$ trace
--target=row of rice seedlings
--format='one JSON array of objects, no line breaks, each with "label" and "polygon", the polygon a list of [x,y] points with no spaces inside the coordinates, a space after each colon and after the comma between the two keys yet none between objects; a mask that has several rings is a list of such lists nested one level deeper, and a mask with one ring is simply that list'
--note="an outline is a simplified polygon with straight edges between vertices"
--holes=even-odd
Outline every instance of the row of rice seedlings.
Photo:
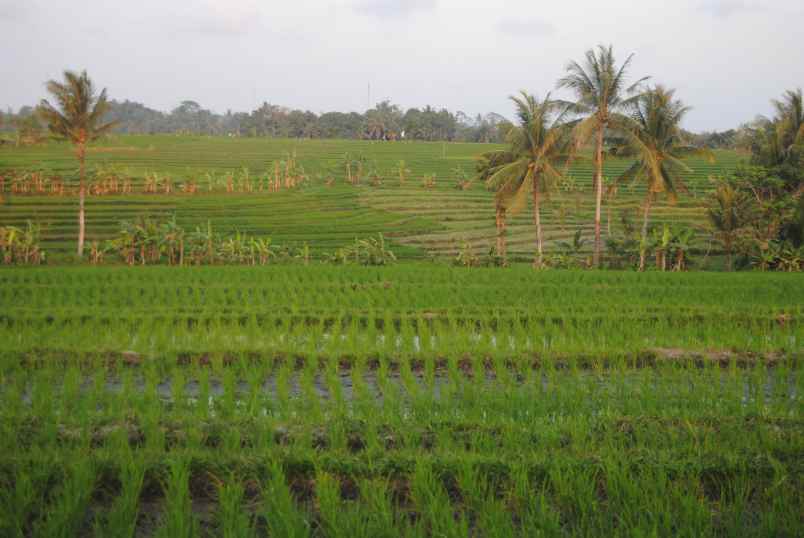
[{"label": "row of rice seedlings", "polygon": [[[654,322],[683,327],[693,325],[711,326],[725,322],[744,328],[753,324],[766,324],[767,331],[796,325],[801,312],[792,289],[781,279],[776,287],[762,285],[746,287],[759,292],[760,299],[738,287],[733,290],[692,286],[682,289],[638,289],[636,294],[626,286],[618,286],[600,295],[594,282],[575,291],[572,283],[550,292],[542,285],[503,286],[494,288],[495,302],[485,305],[481,299],[484,289],[474,285],[458,290],[441,285],[408,285],[404,295],[394,294],[400,286],[367,286],[356,283],[334,286],[326,279],[302,287],[282,285],[266,286],[242,283],[220,286],[200,280],[189,286],[170,277],[168,285],[159,285],[159,278],[143,282],[130,271],[131,282],[127,284],[101,285],[95,282],[88,285],[33,283],[0,287],[0,293],[8,321],[29,318],[35,312],[46,320],[68,317],[115,319],[121,310],[149,317],[161,312],[167,318],[177,311],[188,312],[188,319],[219,316],[222,310],[238,320],[245,316],[286,317],[295,324],[300,316],[331,318],[343,312],[368,318],[374,312],[374,322],[385,321],[383,312],[392,311],[391,321],[411,317],[450,323],[450,318],[485,321],[496,330],[498,318],[521,318],[526,324],[565,327],[569,325],[592,326],[603,321],[648,325]],[[662,304],[662,297],[673,297],[673,304]],[[456,300],[474,307],[456,306]],[[552,294],[565,296],[559,302]],[[295,272],[285,268],[281,275]]]},{"label": "row of rice seedlings", "polygon": [[[129,370],[120,373],[98,369],[90,374],[74,366],[64,370],[54,367],[6,372],[2,390],[7,440],[32,445],[54,446],[64,443],[82,446],[84,442],[107,443],[107,425],[134,427],[152,450],[160,452],[169,444],[182,446],[195,440],[180,436],[169,440],[161,429],[167,421],[176,420],[182,432],[193,421],[240,424],[265,420],[265,436],[276,434],[301,449],[323,444],[347,453],[370,446],[392,445],[403,450],[420,448],[420,435],[435,435],[420,425],[463,422],[496,427],[506,424],[517,426],[502,428],[509,433],[492,441],[498,451],[516,453],[533,444],[528,438],[539,430],[544,449],[559,448],[558,437],[576,431],[582,440],[590,426],[625,417],[647,416],[656,418],[761,417],[795,418],[799,413],[803,373],[786,368],[724,371],[714,367],[702,369],[667,367],[656,370],[615,370],[585,373],[544,370],[521,380],[508,375],[504,365],[492,373],[493,377],[453,375],[419,377],[403,366],[398,376],[384,373],[354,383],[355,375],[340,377],[331,369],[322,377],[312,362],[295,375],[287,363],[274,372],[264,365],[244,364],[238,368],[222,368],[217,373],[202,369],[190,378],[185,368],[146,367],[139,377]],[[451,436],[427,439],[428,448],[448,453],[462,448],[475,451],[493,438],[478,437],[476,445]],[[301,419],[303,426],[296,431],[280,431]],[[384,429],[395,437],[384,443],[378,437]],[[36,427],[23,426],[30,417],[36,419]],[[215,437],[220,433],[200,428],[205,435]],[[234,427],[226,435],[245,434]],[[362,427],[349,426],[355,419]],[[242,436],[231,443],[239,446]],[[553,428],[555,435],[544,437]],[[83,437],[91,432],[96,438]],[[629,439],[617,437],[619,443]]]},{"label": "row of rice seedlings", "polygon": [[[140,461],[132,472],[125,463],[117,472],[120,490],[105,507],[91,504],[93,495],[103,487],[104,475],[95,471],[99,465],[89,460],[71,465],[61,474],[55,469],[64,462],[56,458],[44,464],[56,486],[39,504],[14,514],[3,504],[3,525],[14,520],[21,532],[8,535],[74,536],[94,528],[96,536],[200,536],[202,523],[206,533],[227,536],[257,536],[266,531],[272,536],[455,536],[635,536],[797,535],[800,531],[801,496],[787,471],[776,462],[765,477],[745,466],[725,471],[719,479],[697,469],[677,469],[663,465],[633,465],[617,455],[608,455],[596,464],[562,461],[533,464],[518,462],[496,466],[487,459],[419,459],[405,471],[386,476],[352,474],[322,460],[312,471],[295,470],[272,457],[261,467],[245,464],[245,471],[257,477],[246,482],[259,491],[247,505],[236,459],[227,459],[231,471],[223,481],[214,477],[212,470],[222,466],[190,455],[172,456],[163,467]],[[161,485],[156,508],[133,504],[134,497],[147,498],[142,478],[151,473]],[[216,487],[205,499],[190,491],[190,482],[205,479]],[[212,511],[204,511],[194,500],[211,501]],[[14,477],[24,481],[26,468],[16,467]]]},{"label": "row of rice seedlings", "polygon": [[289,356],[368,359],[423,360],[455,356],[499,360],[513,360],[526,364],[536,356],[542,361],[581,359],[592,362],[634,359],[645,353],[678,358],[697,353],[707,357],[728,360],[750,352],[790,359],[800,353],[804,326],[791,322],[783,323],[758,317],[725,324],[723,319],[625,319],[613,310],[592,318],[558,317],[548,321],[526,314],[530,319],[502,319],[493,311],[469,319],[448,310],[440,321],[427,318],[421,313],[399,318],[394,312],[370,313],[362,319],[344,311],[327,318],[259,313],[244,311],[233,317],[187,317],[174,314],[109,318],[60,314],[34,319],[17,316],[0,321],[0,352],[32,354],[54,352],[82,356],[88,353],[132,354],[154,360],[166,360],[184,355],[197,359],[213,354],[255,354],[262,357]]},{"label": "row of rice seedlings", "polygon": [[[457,373],[457,362],[451,362],[447,378],[438,378],[431,360],[420,377],[404,362],[396,382],[387,365],[375,374],[380,397],[365,387],[354,391],[352,402],[338,391],[344,388],[331,363],[324,370],[327,399],[319,384],[320,365],[310,360],[298,374],[287,361],[275,372],[268,366],[242,361],[229,368],[213,364],[213,369],[190,370],[158,363],[145,364],[140,381],[132,370],[86,372],[74,366],[65,371],[55,364],[31,370],[19,366],[3,371],[3,453],[22,455],[34,450],[56,459],[75,453],[81,462],[94,450],[119,450],[132,443],[128,432],[116,442],[102,440],[104,425],[138,424],[134,449],[159,460],[172,452],[231,454],[282,454],[286,442],[293,454],[323,463],[328,453],[345,462],[356,452],[366,464],[397,453],[407,457],[490,457],[508,461],[562,457],[582,460],[592,453],[606,461],[621,455],[667,465],[707,465],[708,460],[746,465],[765,454],[789,462],[801,451],[800,430],[795,424],[800,415],[801,372],[783,366],[774,371],[707,368],[702,370],[677,367],[638,371],[626,369],[586,373],[543,370],[522,381],[510,376],[505,365],[494,363],[493,382],[479,375],[468,378]],[[584,489],[590,478],[584,475],[577,483],[570,481],[556,501],[576,532],[605,530],[589,504],[595,489]],[[42,500],[61,515],[32,516],[38,529],[51,529],[58,525],[72,530],[87,498],[71,488],[91,488],[77,473],[64,487],[67,495]],[[411,523],[418,532],[448,531],[443,502],[427,513],[425,500],[440,498],[432,482],[422,470],[413,503],[425,515]],[[166,487],[172,500],[164,510],[163,532],[196,532],[182,486]],[[476,526],[506,520],[498,499],[483,516],[466,517]],[[727,483],[736,501],[759,486],[749,481]],[[743,519],[749,503],[741,501],[723,513]],[[780,505],[788,509],[801,499],[786,489]],[[641,510],[634,508],[629,525],[639,527]],[[781,463],[780,478],[796,472],[788,463]],[[275,374],[276,397],[263,389]],[[783,512],[770,509],[774,521],[790,521]],[[118,376],[120,389],[110,390],[108,381]],[[190,426],[216,422],[219,429]],[[123,429],[110,429],[106,436],[122,435]],[[190,382],[198,383],[198,394],[188,391]],[[171,470],[169,476],[180,476],[181,466]],[[458,517],[454,533],[465,529]],[[555,471],[559,483],[567,473]],[[363,510],[363,503],[344,506]],[[760,420],[747,429],[748,420]]]},{"label": "row of rice seedlings", "polygon": [[129,269],[121,267],[39,269],[35,271],[3,270],[0,274],[0,296],[5,304],[42,300],[44,306],[60,306],[54,301],[101,306],[102,301],[129,301],[132,306],[164,305],[174,306],[189,302],[197,307],[233,304],[256,306],[266,303],[288,305],[292,301],[298,308],[319,307],[344,307],[377,308],[377,301],[400,310],[453,307],[492,307],[537,305],[547,311],[587,309],[598,304],[627,306],[635,304],[661,311],[666,308],[713,307],[744,309],[745,305],[782,308],[796,305],[798,275],[766,275],[757,273],[660,275],[625,272],[545,272],[534,275],[526,266],[486,271],[467,271],[435,264],[411,264],[382,268],[344,267],[272,267],[255,269],[216,267],[181,270],[159,267]]}]

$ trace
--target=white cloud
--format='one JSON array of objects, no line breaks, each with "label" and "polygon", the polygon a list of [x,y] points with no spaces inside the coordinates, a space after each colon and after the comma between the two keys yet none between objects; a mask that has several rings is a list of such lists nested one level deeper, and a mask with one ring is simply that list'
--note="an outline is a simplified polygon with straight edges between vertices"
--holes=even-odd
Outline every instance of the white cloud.
[{"label": "white cloud", "polygon": [[381,18],[399,18],[406,17],[412,13],[418,11],[426,11],[434,9],[437,3],[437,0],[360,0],[353,5],[355,11],[360,14],[373,16]]},{"label": "white cloud", "polygon": [[0,22],[15,22],[23,20],[26,17],[31,6],[26,3],[13,0],[0,0]]},{"label": "white cloud", "polygon": [[177,18],[178,27],[183,30],[207,35],[234,36],[246,34],[258,26],[262,17],[257,4],[249,0],[237,2],[224,2],[213,0],[205,0],[184,10],[181,16]]},{"label": "white cloud", "polygon": [[760,9],[758,5],[753,5],[743,0],[707,0],[699,5],[699,10],[719,18],[727,18],[738,13]]},{"label": "white cloud", "polygon": [[548,36],[554,34],[556,30],[555,26],[548,21],[540,19],[522,19],[508,18],[500,21],[497,26],[498,30],[506,35],[528,37],[535,37]]}]

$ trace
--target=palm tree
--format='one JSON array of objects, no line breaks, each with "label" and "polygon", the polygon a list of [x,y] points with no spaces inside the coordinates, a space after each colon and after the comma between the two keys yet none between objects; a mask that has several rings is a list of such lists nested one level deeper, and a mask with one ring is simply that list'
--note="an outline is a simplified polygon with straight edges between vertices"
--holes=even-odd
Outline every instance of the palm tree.
[{"label": "palm tree", "polygon": [[46,86],[48,91],[56,101],[56,108],[44,98],[38,108],[39,115],[47,122],[51,134],[56,137],[67,140],[75,146],[80,169],[79,200],[79,222],[78,255],[82,257],[85,235],[85,165],[87,144],[97,139],[108,132],[115,126],[116,122],[103,122],[103,117],[109,109],[105,88],[97,95],[93,85],[85,70],[79,74],[71,71],[64,71],[64,82],[50,80]]},{"label": "palm tree", "polygon": [[[648,184],[643,210],[642,240],[644,244],[647,239],[649,215],[653,201],[658,194],[665,193],[671,202],[676,202],[678,191],[687,192],[681,174],[693,172],[691,168],[680,159],[693,154],[712,155],[708,150],[695,148],[684,142],[680,124],[686,114],[691,109],[678,100],[674,98],[674,91],[659,85],[639,95],[631,104],[631,117],[622,129],[626,146],[617,152],[626,155],[631,154],[636,156],[636,162],[619,177],[617,181],[642,180]],[[645,259],[644,252],[640,260],[640,270],[644,269]]]},{"label": "palm tree", "polygon": [[733,267],[733,258],[734,246],[741,229],[751,220],[752,200],[743,192],[726,182],[722,182],[713,194],[710,205],[707,209],[707,215],[714,230],[714,234],[724,247],[727,257],[727,270],[731,271]]},{"label": "palm tree", "polygon": [[775,120],[776,132],[776,136],[781,155],[784,160],[789,160],[796,145],[804,143],[804,99],[802,95],[802,91],[800,88],[796,90],[789,90],[785,92],[781,100],[773,100],[772,103],[777,112]]},{"label": "palm tree", "polygon": [[519,125],[509,132],[510,150],[500,157],[501,163],[495,167],[487,181],[488,187],[495,188],[498,204],[514,214],[525,205],[529,191],[532,196],[537,245],[537,255],[534,265],[540,268],[543,264],[543,242],[540,211],[543,196],[549,193],[551,185],[563,176],[557,167],[559,163],[567,163],[571,150],[569,126],[563,122],[565,107],[559,102],[551,99],[549,94],[541,101],[523,91],[520,95],[511,97],[514,102]]},{"label": "palm tree", "polygon": [[789,163],[795,167],[798,163],[798,158],[804,149],[804,97],[801,89],[786,91],[780,100],[771,100],[776,113],[773,119],[760,117],[748,131],[750,139],[749,144],[753,154],[753,162],[762,166],[773,167],[781,166]]},{"label": "palm tree", "polygon": [[595,170],[594,180],[595,196],[595,230],[593,264],[599,266],[602,248],[601,231],[601,213],[603,190],[604,135],[607,129],[614,128],[623,123],[620,111],[631,103],[635,96],[627,97],[626,94],[633,94],[639,85],[649,77],[641,78],[634,85],[626,86],[626,77],[633,55],[629,55],[623,64],[617,67],[612,46],[599,45],[597,50],[591,49],[586,52],[584,65],[571,60],[566,67],[567,74],[557,82],[557,87],[570,89],[574,91],[577,100],[572,105],[572,110],[587,117],[576,126],[575,134],[578,145],[585,144],[594,136],[595,140],[595,152],[594,156]]},{"label": "palm tree", "polygon": [[684,271],[687,266],[687,258],[697,231],[690,227],[681,227],[673,231],[672,243],[672,247],[674,254],[673,271]]}]

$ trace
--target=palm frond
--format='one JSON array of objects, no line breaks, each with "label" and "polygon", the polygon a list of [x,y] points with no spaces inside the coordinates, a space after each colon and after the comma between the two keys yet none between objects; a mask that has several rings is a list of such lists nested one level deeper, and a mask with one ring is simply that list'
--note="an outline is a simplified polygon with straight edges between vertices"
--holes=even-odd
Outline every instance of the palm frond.
[{"label": "palm frond", "polygon": [[647,184],[649,193],[666,193],[671,202],[675,201],[679,192],[686,192],[686,187],[682,175],[693,171],[681,158],[695,153],[704,154],[702,150],[691,147],[684,143],[680,126],[683,117],[690,109],[674,97],[675,91],[657,86],[639,95],[632,103],[630,116],[617,116],[613,122],[624,137],[625,143],[637,158],[637,162],[621,175],[618,181],[643,179]]},{"label": "palm frond", "polygon": [[114,122],[101,123],[109,109],[106,90],[102,90],[100,94],[96,94],[93,84],[85,71],[78,73],[71,71],[64,71],[63,81],[50,80],[46,85],[48,92],[53,96],[54,104],[45,99],[41,101],[37,111],[39,115],[47,124],[52,135],[69,140],[74,143],[84,143],[92,141],[105,134],[118,124]]},{"label": "palm frond", "polygon": [[642,162],[638,161],[634,163],[615,179],[613,184],[619,184],[627,182],[633,182],[637,180],[643,172],[643,167]]}]

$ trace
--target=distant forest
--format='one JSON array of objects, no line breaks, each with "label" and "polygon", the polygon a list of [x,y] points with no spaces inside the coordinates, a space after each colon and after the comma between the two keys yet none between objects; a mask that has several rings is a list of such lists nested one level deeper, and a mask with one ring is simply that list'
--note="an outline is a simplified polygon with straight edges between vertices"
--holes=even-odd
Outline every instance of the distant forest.
[{"label": "distant forest", "polygon": [[[151,134],[163,133],[251,137],[359,139],[392,140],[453,141],[491,143],[502,143],[512,125],[508,119],[496,113],[472,116],[463,113],[429,107],[404,109],[385,100],[364,113],[350,112],[326,112],[321,114],[265,103],[251,112],[228,112],[219,114],[204,108],[197,101],[185,100],[170,112],[156,110],[134,101],[111,101],[106,119],[119,121],[116,133]],[[33,107],[26,106],[15,112],[10,110],[0,114],[0,129],[9,143],[9,135],[18,143],[36,142],[44,136],[45,127],[35,115]],[[740,146],[740,131],[751,127],[746,125],[740,128],[722,132],[686,133],[692,144],[713,148],[735,148]]]}]

